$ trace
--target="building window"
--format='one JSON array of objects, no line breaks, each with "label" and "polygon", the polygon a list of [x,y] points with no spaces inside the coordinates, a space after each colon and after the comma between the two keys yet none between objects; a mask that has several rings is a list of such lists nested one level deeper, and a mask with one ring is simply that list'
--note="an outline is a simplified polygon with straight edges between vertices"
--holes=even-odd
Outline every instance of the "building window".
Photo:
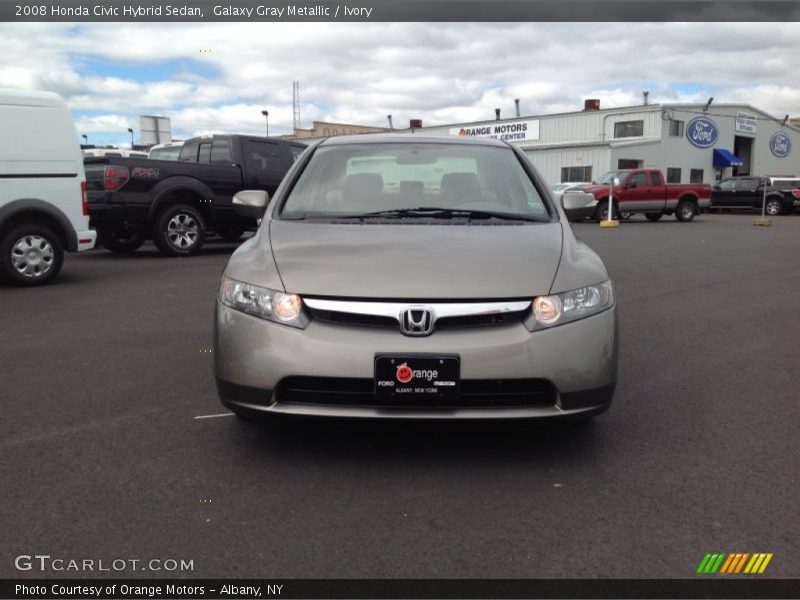
[{"label": "building window", "polygon": [[588,182],[592,181],[592,166],[578,166],[576,167],[562,167],[561,172],[561,181],[565,183],[568,182]]},{"label": "building window", "polygon": [[703,175],[704,172],[703,169],[690,169],[690,183],[703,183],[704,178]]},{"label": "building window", "polygon": [[679,184],[681,181],[681,168],[667,168],[667,183]]},{"label": "building window", "polygon": [[643,120],[639,120],[635,121],[628,121],[618,122],[614,124],[614,138],[633,137],[639,137],[643,136]]},{"label": "building window", "polygon": [[618,159],[618,169],[636,169],[642,167],[643,161],[638,160],[634,159]]},{"label": "building window", "polygon": [[684,133],[684,121],[680,120],[669,120],[669,136],[682,137]]}]

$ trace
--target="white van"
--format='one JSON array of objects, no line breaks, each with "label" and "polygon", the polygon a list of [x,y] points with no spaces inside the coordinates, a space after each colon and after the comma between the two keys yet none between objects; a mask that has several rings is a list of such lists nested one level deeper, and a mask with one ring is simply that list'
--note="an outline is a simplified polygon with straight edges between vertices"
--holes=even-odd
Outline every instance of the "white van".
[{"label": "white van", "polygon": [[22,285],[36,285],[51,281],[61,269],[65,250],[73,252],[92,249],[95,245],[96,233],[90,229],[83,158],[72,119],[64,100],[55,93],[0,89],[0,278]]}]

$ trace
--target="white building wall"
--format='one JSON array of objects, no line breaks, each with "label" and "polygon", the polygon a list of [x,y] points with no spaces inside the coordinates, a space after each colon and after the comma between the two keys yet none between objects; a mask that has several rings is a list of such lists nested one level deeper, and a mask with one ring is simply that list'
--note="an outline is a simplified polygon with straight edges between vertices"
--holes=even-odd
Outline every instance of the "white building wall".
[{"label": "white building wall", "polygon": [[592,167],[591,179],[594,179],[609,169],[609,148],[605,145],[595,145],[569,148],[541,149],[537,150],[533,149],[524,151],[539,172],[545,179],[551,185],[562,181],[561,174],[562,167]]},{"label": "white building wall", "polygon": [[525,142],[519,145],[524,148],[531,148],[547,144],[580,143],[594,143],[612,140],[614,135],[614,125],[618,122],[643,120],[643,137],[647,138],[656,136],[660,136],[661,127],[660,110],[655,106],[618,109],[614,111],[587,111],[562,115],[553,115],[540,118],[540,139],[536,142]]}]

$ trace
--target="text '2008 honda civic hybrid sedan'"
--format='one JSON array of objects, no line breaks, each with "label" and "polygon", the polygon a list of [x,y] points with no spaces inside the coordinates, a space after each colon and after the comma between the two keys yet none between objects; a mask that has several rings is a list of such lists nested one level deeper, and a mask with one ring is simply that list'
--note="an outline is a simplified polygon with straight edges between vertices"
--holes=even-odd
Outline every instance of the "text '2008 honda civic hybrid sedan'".
[{"label": "text '2008 honda civic hybrid sedan'", "polygon": [[223,274],[216,305],[214,357],[217,386],[223,404],[244,417],[279,413],[322,416],[402,418],[491,418],[566,417],[580,420],[604,411],[612,400],[617,374],[616,304],[606,268],[595,252],[576,240],[563,207],[555,205],[544,183],[522,152],[495,140],[388,135],[333,138],[308,149],[287,175],[268,207],[265,192],[241,191],[233,202],[240,213],[264,218],[256,235],[236,249]]}]

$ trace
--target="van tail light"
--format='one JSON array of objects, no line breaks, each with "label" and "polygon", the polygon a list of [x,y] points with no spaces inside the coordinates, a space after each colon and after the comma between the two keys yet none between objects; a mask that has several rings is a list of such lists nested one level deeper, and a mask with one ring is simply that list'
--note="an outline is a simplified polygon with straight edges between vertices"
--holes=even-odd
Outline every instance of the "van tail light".
[{"label": "van tail light", "polygon": [[129,179],[129,171],[127,167],[114,165],[106,165],[104,175],[104,189],[107,191],[115,191],[121,188]]},{"label": "van tail light", "polygon": [[87,183],[85,180],[81,182],[81,188],[82,208],[83,216],[89,216],[89,210],[87,194]]}]

